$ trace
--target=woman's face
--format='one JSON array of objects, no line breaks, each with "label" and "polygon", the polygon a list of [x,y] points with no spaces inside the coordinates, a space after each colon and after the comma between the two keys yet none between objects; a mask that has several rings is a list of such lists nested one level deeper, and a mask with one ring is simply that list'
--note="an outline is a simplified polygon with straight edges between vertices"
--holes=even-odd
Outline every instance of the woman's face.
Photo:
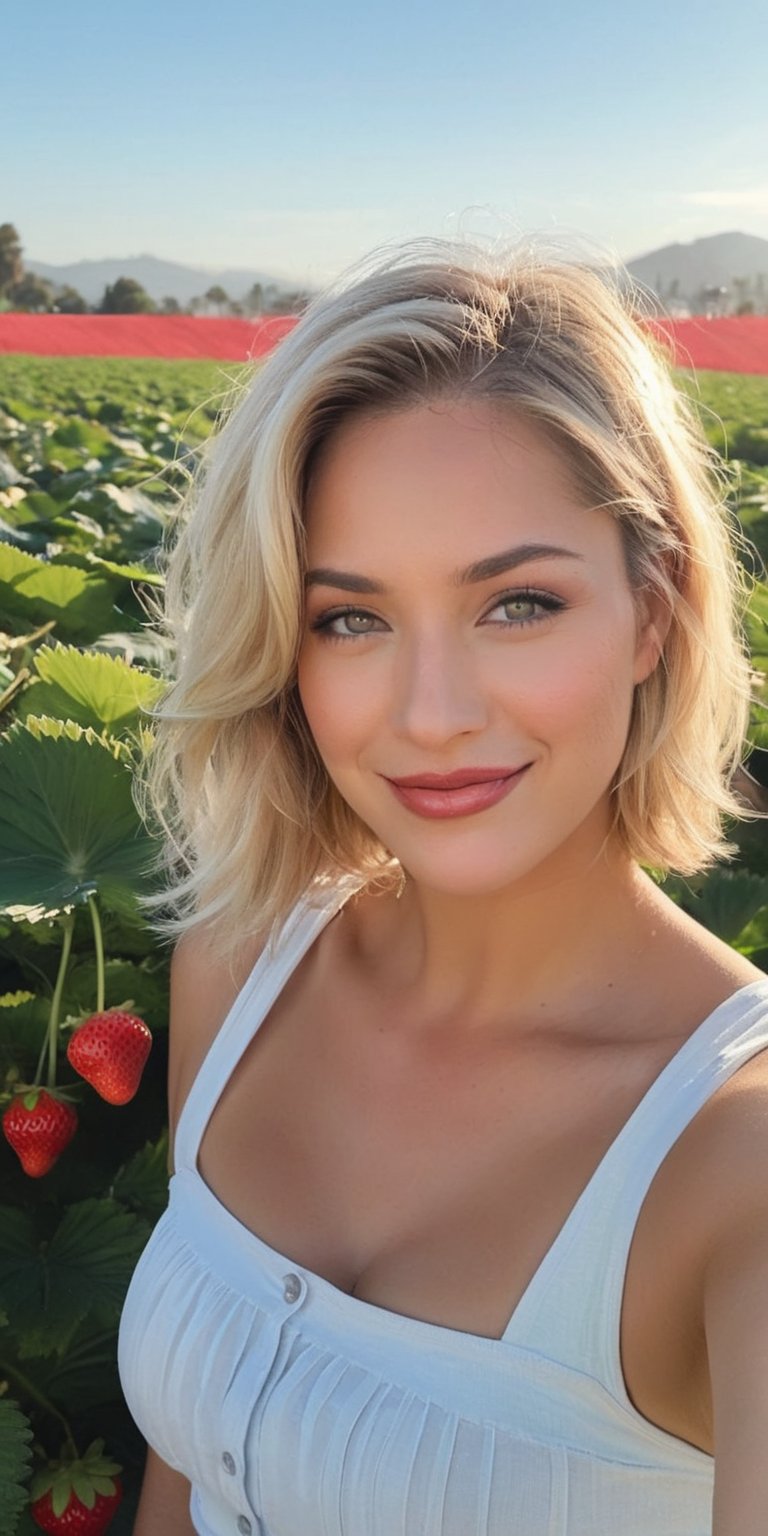
[{"label": "woman's face", "polygon": [[[308,567],[305,625],[297,674],[306,719],[328,773],[341,795],[415,880],[456,895],[498,891],[546,865],[552,870],[597,853],[609,827],[609,788],[627,739],[634,686],[651,672],[661,650],[658,632],[633,605],[624,566],[619,528],[609,513],[580,506],[562,461],[536,424],[488,402],[434,403],[379,416],[352,417],[324,444],[312,477],[306,504]],[[418,788],[419,779],[482,770],[485,788]],[[391,781],[406,776],[414,785],[396,787]]]}]

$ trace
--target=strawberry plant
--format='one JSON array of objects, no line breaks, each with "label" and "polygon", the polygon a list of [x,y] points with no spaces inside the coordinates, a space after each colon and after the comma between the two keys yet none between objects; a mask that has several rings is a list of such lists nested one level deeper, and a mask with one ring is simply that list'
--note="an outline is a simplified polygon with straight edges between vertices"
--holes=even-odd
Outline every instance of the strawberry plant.
[{"label": "strawberry plant", "polygon": [[[0,1101],[0,1534],[34,1536],[41,1528],[131,1535],[146,1449],[121,1397],[116,1360],[117,1327],[128,1281],[155,1222],[167,1204],[168,1152],[166,1121],[168,951],[150,931],[135,897],[154,888],[155,831],[142,823],[132,791],[134,771],[151,739],[148,715],[172,668],[164,643],[147,627],[146,594],[163,586],[156,554],[178,494],[240,370],[222,372],[207,364],[0,358]],[[670,896],[763,968],[768,970],[768,853],[762,824],[731,829],[741,859],[694,879],[664,882]],[[702,419],[711,437],[737,421],[755,442],[768,421],[768,381],[699,374],[688,391],[702,390]],[[768,746],[768,587],[760,584],[749,612],[749,638],[757,677],[750,769],[758,779]],[[768,472],[761,463],[744,464],[734,506],[754,546],[768,563]]]}]

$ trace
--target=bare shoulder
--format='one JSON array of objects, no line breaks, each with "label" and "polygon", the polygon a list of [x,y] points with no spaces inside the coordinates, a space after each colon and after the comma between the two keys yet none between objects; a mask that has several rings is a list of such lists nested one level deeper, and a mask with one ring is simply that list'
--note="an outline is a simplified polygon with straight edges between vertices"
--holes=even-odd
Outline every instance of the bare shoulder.
[{"label": "bare shoulder", "polygon": [[713,1536],[738,1530],[748,1536],[763,1530],[768,1499],[768,1463],[764,1454],[768,1427],[768,1316],[764,1302],[768,1285],[768,1182],[764,1174],[768,1161],[768,1042],[713,1095],[700,1139],[703,1161],[700,1176],[714,1191],[701,1288],[701,1328],[708,1373],[715,1466]]},{"label": "bare shoulder", "polygon": [[766,983],[763,1002],[765,1039],[748,1059],[740,1063],[726,1080],[719,1085],[694,1116],[677,1143],[669,1159],[669,1172],[679,1180],[678,1189],[688,1194],[681,1204],[699,1224],[702,1275],[713,1253],[729,1242],[734,1223],[738,1226],[753,1213],[764,1212],[768,1217],[768,1185],[764,1174],[768,1163],[768,975],[751,966],[748,973],[738,969],[712,1004],[713,1009],[743,988],[758,982]]},{"label": "bare shoulder", "polygon": [[245,940],[233,962],[229,964],[217,955],[210,942],[210,931],[204,923],[185,933],[173,949],[170,965],[169,1048],[168,1061],[168,1104],[171,1147],[181,1110],[200,1066],[234,1001],[266,945],[267,934],[257,934]]}]

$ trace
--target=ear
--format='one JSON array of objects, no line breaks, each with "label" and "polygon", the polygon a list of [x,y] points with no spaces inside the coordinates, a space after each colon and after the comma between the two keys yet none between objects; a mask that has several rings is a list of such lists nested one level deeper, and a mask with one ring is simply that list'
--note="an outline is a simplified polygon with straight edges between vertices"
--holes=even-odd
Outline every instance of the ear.
[{"label": "ear", "polygon": [[654,671],[660,660],[672,619],[672,609],[667,598],[657,588],[647,588],[635,595],[636,617],[636,644],[633,677],[635,684],[642,683]]}]

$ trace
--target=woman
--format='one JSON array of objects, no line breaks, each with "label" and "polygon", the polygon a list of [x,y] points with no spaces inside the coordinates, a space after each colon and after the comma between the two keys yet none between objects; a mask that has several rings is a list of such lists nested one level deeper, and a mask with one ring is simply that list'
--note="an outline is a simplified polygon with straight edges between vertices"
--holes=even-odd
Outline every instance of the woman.
[{"label": "woman", "polygon": [[742,583],[710,456],[692,414],[616,290],[587,266],[525,252],[495,264],[474,249],[424,241],[385,257],[316,301],[258,374],[216,438],[169,566],[166,622],[178,648],[178,672],[161,705],[148,790],[165,830],[175,916],[157,925],[173,937],[169,1089],[173,1171],[169,1204],[136,1268],[121,1321],[119,1364],[127,1401],[150,1446],[135,1536],[413,1536],[705,1536],[759,1536],[768,1506],[768,1191],[768,977],[678,909],[652,875],[694,873],[733,853],[722,820],[751,814],[728,786],[743,749],[751,676],[741,630]]}]

